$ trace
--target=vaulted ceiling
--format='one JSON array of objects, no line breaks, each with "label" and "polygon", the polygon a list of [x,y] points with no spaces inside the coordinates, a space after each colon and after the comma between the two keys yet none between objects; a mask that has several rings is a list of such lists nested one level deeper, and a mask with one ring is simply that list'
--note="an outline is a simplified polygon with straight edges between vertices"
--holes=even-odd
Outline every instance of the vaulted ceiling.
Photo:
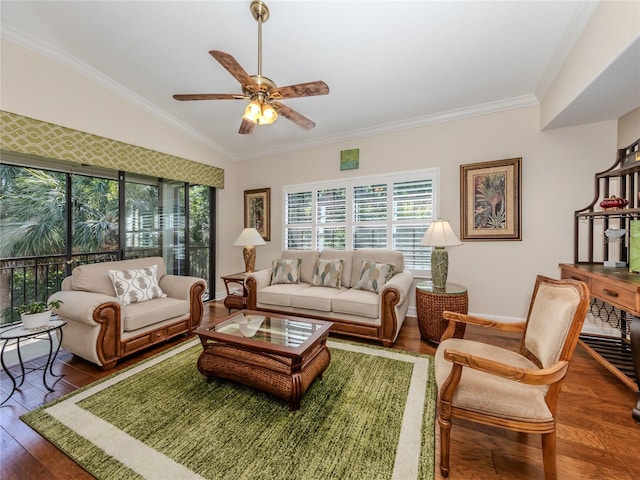
[{"label": "vaulted ceiling", "polygon": [[[251,135],[237,134],[247,100],[179,102],[171,97],[177,93],[241,93],[240,85],[207,51],[220,50],[231,54],[250,75],[258,73],[258,26],[249,9],[250,1],[1,1],[2,37],[26,46],[70,66],[207,143],[231,159],[242,159],[330,142],[413,127],[468,115],[474,115],[539,103],[594,9],[594,1],[267,1],[271,16],[263,26],[262,73],[281,86],[318,80],[328,83],[330,94],[281,101],[318,124],[313,130],[305,130],[282,117],[273,125],[257,127]],[[576,107],[582,123],[607,119],[620,114],[620,108],[608,108],[607,89],[595,84]],[[574,123],[577,113],[568,112],[558,126]],[[631,59],[631,65],[618,65],[627,71],[640,63]]]}]

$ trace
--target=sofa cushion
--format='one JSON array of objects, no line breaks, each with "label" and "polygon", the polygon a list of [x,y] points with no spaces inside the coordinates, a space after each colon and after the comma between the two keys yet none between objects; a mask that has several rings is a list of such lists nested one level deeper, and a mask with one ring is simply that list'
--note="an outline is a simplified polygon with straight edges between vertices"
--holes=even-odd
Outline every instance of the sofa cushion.
[{"label": "sofa cushion", "polygon": [[296,284],[300,282],[300,277],[299,273],[300,269],[300,258],[293,259],[280,259],[272,261],[272,270],[271,285],[282,284]]},{"label": "sofa cushion", "polygon": [[320,254],[321,259],[343,259],[342,286],[349,288],[353,285],[351,282],[352,273],[353,257],[354,250],[341,250],[325,249]]},{"label": "sofa cushion", "polygon": [[369,260],[380,263],[386,263],[394,266],[394,274],[404,271],[404,258],[402,252],[386,249],[358,249],[353,252],[353,265],[351,281],[352,286],[356,284],[358,280],[362,263],[365,260]]},{"label": "sofa cushion", "polygon": [[319,258],[320,252],[316,250],[283,250],[281,257],[283,259],[300,258],[301,262],[300,269],[300,282],[310,284],[313,274],[316,259]]},{"label": "sofa cushion", "polygon": [[175,317],[179,317],[189,313],[189,301],[167,297],[150,300],[146,302],[136,303],[128,305],[124,308],[124,331],[134,331]]},{"label": "sofa cushion", "polygon": [[124,303],[125,305],[147,301],[156,298],[166,297],[166,294],[163,292],[158,283],[157,272],[158,268],[156,264],[150,266],[137,269],[123,270],[109,270],[109,274],[118,299]]},{"label": "sofa cushion", "polygon": [[332,298],[333,298],[340,294],[341,290],[330,287],[312,287],[301,291],[296,294],[291,296],[291,306],[297,308],[302,308],[330,312],[332,309]]},{"label": "sofa cushion", "polygon": [[324,259],[321,258],[317,259],[311,283],[311,286],[315,286],[335,288],[340,288],[342,280],[344,263],[343,259]]},{"label": "sofa cushion", "polygon": [[385,263],[380,263],[369,260],[363,260],[361,268],[359,278],[353,288],[361,290],[366,290],[378,293],[383,285],[393,276],[394,270],[392,265]]},{"label": "sofa cushion", "polygon": [[280,284],[267,286],[258,292],[259,303],[264,304],[283,306],[291,306],[291,299],[292,295],[295,295],[304,290],[309,288],[309,284],[303,283],[299,283],[297,284]]},{"label": "sofa cushion", "polygon": [[158,266],[157,276],[159,280],[167,273],[165,263],[162,257],[148,257],[142,258],[111,262],[104,262],[78,266],[73,269],[72,274],[72,284],[74,290],[78,290],[104,294],[115,297],[116,296],[114,287],[108,272],[110,270],[115,270],[136,269],[156,265]]},{"label": "sofa cushion", "polygon": [[357,315],[375,318],[379,317],[379,294],[364,290],[349,289],[341,292],[332,298],[332,311],[335,313],[340,313]]}]

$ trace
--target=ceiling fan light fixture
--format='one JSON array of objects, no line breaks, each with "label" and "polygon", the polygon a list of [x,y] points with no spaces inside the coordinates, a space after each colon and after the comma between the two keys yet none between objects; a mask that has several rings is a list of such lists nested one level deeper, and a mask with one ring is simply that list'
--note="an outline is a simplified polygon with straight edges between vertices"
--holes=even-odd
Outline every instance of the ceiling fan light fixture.
[{"label": "ceiling fan light fixture", "polygon": [[244,113],[242,118],[252,123],[256,124],[262,115],[262,109],[261,105],[258,101],[254,100],[247,105]]},{"label": "ceiling fan light fixture", "polygon": [[267,104],[263,104],[261,117],[258,120],[259,125],[268,125],[272,124],[276,121],[278,117],[278,113],[276,111],[271,105]]}]

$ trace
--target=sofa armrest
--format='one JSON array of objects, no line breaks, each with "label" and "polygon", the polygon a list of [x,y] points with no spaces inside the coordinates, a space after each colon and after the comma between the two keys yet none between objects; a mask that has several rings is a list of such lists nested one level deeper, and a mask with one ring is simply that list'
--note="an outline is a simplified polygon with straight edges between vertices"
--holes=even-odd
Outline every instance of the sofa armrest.
[{"label": "sofa armrest", "polygon": [[87,325],[96,327],[101,326],[94,319],[94,312],[105,307],[114,307],[121,310],[124,306],[117,298],[98,293],[68,290],[64,290],[55,293],[50,296],[48,301],[59,300],[63,302],[59,308],[55,308],[53,311],[63,318],[83,323]]},{"label": "sofa armrest", "polygon": [[190,301],[191,290],[192,286],[202,282],[204,292],[206,289],[206,282],[202,278],[187,276],[182,276],[170,274],[166,274],[160,279],[159,283],[160,287],[167,296],[173,298],[181,299],[186,301]]},{"label": "sofa armrest", "polygon": [[413,283],[413,274],[409,270],[405,270],[395,275],[387,282],[383,286],[379,293],[380,301],[381,339],[384,346],[391,346],[397,337],[406,315],[410,301],[410,294]]},{"label": "sofa armrest", "polygon": [[410,297],[411,289],[413,285],[413,276],[412,272],[408,270],[405,270],[395,275],[387,282],[383,285],[379,293],[381,297],[384,295],[385,290],[392,289],[396,289],[400,294],[400,298],[397,304],[403,304],[406,299]]},{"label": "sofa armrest", "polygon": [[247,290],[247,309],[257,309],[257,292],[263,288],[267,287],[270,283],[271,280],[272,268],[265,269],[249,273],[245,276],[245,287]]},{"label": "sofa armrest", "polygon": [[246,275],[245,281],[250,278],[254,278],[256,283],[256,288],[259,290],[268,286],[271,282],[272,268],[269,268],[261,270],[252,272]]}]

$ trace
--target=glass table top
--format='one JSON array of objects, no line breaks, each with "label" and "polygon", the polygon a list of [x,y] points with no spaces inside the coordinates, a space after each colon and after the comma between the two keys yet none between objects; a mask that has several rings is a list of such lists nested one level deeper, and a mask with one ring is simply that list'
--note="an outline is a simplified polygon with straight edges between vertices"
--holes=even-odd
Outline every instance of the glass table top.
[{"label": "glass table top", "polygon": [[438,288],[434,286],[432,281],[425,281],[416,284],[416,288],[423,291],[431,293],[461,294],[467,293],[467,288],[463,286],[456,284],[450,283],[446,283],[445,288]]},{"label": "glass table top", "polygon": [[248,338],[273,344],[292,347],[300,346],[317,332],[323,331],[328,328],[326,323],[300,318],[293,319],[252,313],[240,313],[208,329],[210,331],[243,338]]},{"label": "glass table top", "polygon": [[52,319],[46,326],[30,329],[25,328],[21,323],[4,327],[0,331],[0,339],[4,340],[9,339],[15,339],[35,336],[55,330],[67,324],[65,320]]}]

